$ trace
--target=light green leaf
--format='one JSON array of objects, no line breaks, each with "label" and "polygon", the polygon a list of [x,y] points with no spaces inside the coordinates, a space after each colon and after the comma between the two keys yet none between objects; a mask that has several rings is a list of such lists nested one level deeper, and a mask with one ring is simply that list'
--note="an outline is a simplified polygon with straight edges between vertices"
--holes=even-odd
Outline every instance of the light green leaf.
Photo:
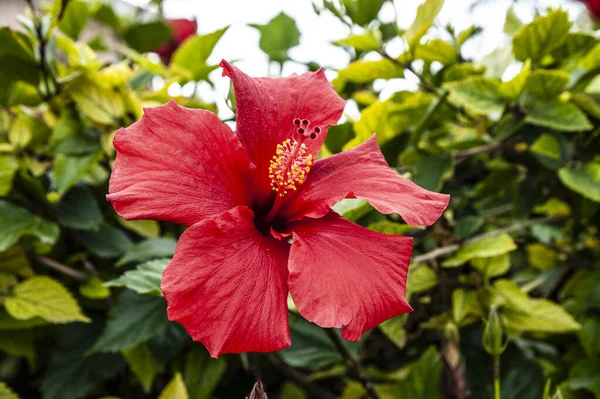
[{"label": "light green leaf", "polygon": [[502,279],[495,282],[493,293],[502,299],[500,310],[504,326],[508,329],[517,332],[523,331],[532,332],[555,333],[563,333],[572,332],[580,329],[580,325],[559,305],[551,301],[544,299],[535,299],[531,298],[520,289],[516,284],[509,280]]},{"label": "light green leaf", "polygon": [[530,58],[534,64],[541,61],[543,57],[549,54],[563,43],[567,37],[572,24],[569,20],[567,12],[563,10],[554,10],[549,12],[546,16],[538,17],[532,22],[522,27],[513,39],[513,51],[516,58],[522,62]]},{"label": "light green leaf", "polygon": [[160,233],[160,225],[157,221],[153,220],[126,220],[119,216],[117,216],[117,220],[121,226],[140,235],[144,237],[151,238],[156,238]]},{"label": "light green leaf", "polygon": [[189,391],[190,397],[196,399],[209,399],[213,397],[212,393],[221,379],[227,367],[227,363],[224,357],[220,357],[216,359],[211,358],[206,349],[199,345],[195,345],[186,358],[184,373],[184,379]]},{"label": "light green leaf", "polygon": [[189,399],[187,388],[184,382],[180,373],[176,373],[173,378],[161,393],[158,399]]},{"label": "light green leaf", "polygon": [[108,287],[116,287],[123,286],[142,294],[148,294],[161,295],[161,289],[160,291],[162,273],[170,261],[167,259],[159,259],[146,262],[138,265],[136,269],[127,271],[120,277],[117,279],[106,282],[104,285]]},{"label": "light green leaf", "polygon": [[15,393],[12,390],[6,383],[2,382],[0,382],[0,398],[5,399],[21,399],[20,396]]},{"label": "light green leaf", "polygon": [[289,59],[288,52],[289,49],[299,44],[300,32],[297,27],[294,19],[282,12],[276,16],[265,25],[251,25],[260,31],[261,35],[259,46],[269,57],[273,61],[282,63]]},{"label": "light green leaf", "polygon": [[387,320],[380,324],[379,323],[379,328],[398,348],[403,349],[406,344],[406,331],[403,329],[407,319],[407,315],[400,315]]},{"label": "light green leaf", "polygon": [[59,230],[56,225],[30,213],[25,209],[16,206],[4,200],[0,200],[0,252],[4,251],[17,242],[21,237],[31,235],[36,237],[42,244],[53,245],[56,241],[59,235]]},{"label": "light green leaf", "polygon": [[88,77],[77,79],[67,86],[67,91],[83,113],[93,121],[105,125],[111,125],[116,124],[125,111],[125,105],[123,100],[119,93],[111,88],[104,87]]},{"label": "light green leaf", "polygon": [[510,260],[510,255],[507,253],[493,257],[477,258],[471,260],[472,266],[480,272],[487,278],[499,276],[509,271],[511,265]]},{"label": "light green leaf", "polygon": [[77,238],[93,253],[98,256],[104,258],[111,258],[118,257],[133,246],[133,243],[129,237],[121,230],[109,224],[104,223],[96,230],[78,231],[76,234]]},{"label": "light green leaf", "polygon": [[510,7],[507,12],[504,27],[504,32],[509,35],[513,36],[518,33],[523,25],[523,23],[515,13],[514,8]]},{"label": "light green leaf", "polygon": [[88,188],[84,186],[75,186],[59,201],[57,220],[61,225],[75,229],[86,230],[97,228],[103,221],[103,216],[96,200]]},{"label": "light green leaf", "polygon": [[149,393],[151,390],[154,379],[160,370],[161,366],[147,346],[142,344],[132,348],[126,349],[121,352],[131,370],[140,383],[144,392]]},{"label": "light green leaf", "polygon": [[561,159],[560,144],[555,136],[550,134],[542,134],[533,144],[530,148],[531,151],[537,154],[542,155],[549,158],[557,160]]},{"label": "light green leaf", "polygon": [[526,245],[527,259],[529,264],[533,267],[539,270],[546,270],[551,268],[557,265],[560,260],[560,254],[548,247],[539,243],[534,243]]},{"label": "light green leaf", "polygon": [[342,0],[347,13],[353,22],[359,25],[367,25],[374,19],[375,19],[385,0]]},{"label": "light green leaf", "polygon": [[59,29],[73,39],[77,39],[83,30],[89,18],[96,10],[100,3],[96,3],[80,0],[73,0],[66,3],[67,6],[61,19],[58,25]]},{"label": "light green leaf", "polygon": [[512,100],[516,100],[520,96],[523,89],[524,88],[530,74],[531,68],[531,63],[528,59],[523,65],[521,71],[514,78],[507,82],[502,82],[500,87],[501,91],[505,98]]},{"label": "light green leaf", "polygon": [[573,104],[557,100],[546,102],[537,102],[534,108],[525,120],[528,123],[553,129],[569,132],[591,130],[593,126],[582,111],[578,107]]},{"label": "light green leaf", "polygon": [[207,60],[212,53],[214,48],[225,32],[227,31],[228,26],[217,31],[202,35],[196,35],[189,38],[175,51],[171,62],[170,67],[174,73],[178,73],[183,75],[187,78],[193,80],[207,80],[209,73],[217,67],[216,65],[208,65]]},{"label": "light green leaf", "polygon": [[110,296],[110,290],[105,286],[100,278],[94,276],[88,279],[84,284],[79,287],[79,291],[81,294],[83,296],[90,299],[102,299],[106,298]]},{"label": "light green leaf", "polygon": [[421,227],[415,227],[405,224],[394,222],[388,220],[384,220],[369,224],[367,228],[371,230],[387,234],[403,235],[408,231],[415,229],[419,229]]},{"label": "light green leaf", "polygon": [[81,156],[74,156],[59,154],[55,157],[54,172],[55,181],[58,192],[62,194],[66,192],[84,177],[84,175],[90,171],[103,156],[102,152]]},{"label": "light green leaf", "polygon": [[598,44],[594,47],[583,56],[582,56],[576,66],[586,71],[592,71],[600,66],[600,44]]},{"label": "light green leaf", "polygon": [[360,60],[352,62],[345,68],[339,71],[339,76],[349,81],[356,83],[365,83],[370,82],[376,79],[385,79],[400,78],[404,76],[403,68],[391,60],[383,58],[383,59],[375,61],[366,61]]},{"label": "light green leaf", "polygon": [[589,162],[584,164],[582,168],[576,169],[572,167],[568,166],[562,168],[558,171],[558,175],[562,183],[571,190],[578,193],[584,197],[596,202],[600,202],[600,163]]},{"label": "light green leaf", "polygon": [[570,215],[571,209],[569,205],[563,201],[557,198],[551,198],[542,204],[534,207],[534,212],[544,214],[549,216],[558,217],[564,217]]},{"label": "light green leaf", "polygon": [[448,83],[444,85],[450,92],[449,100],[456,105],[462,106],[473,112],[486,115],[496,112],[500,112],[504,109],[505,102],[500,88],[500,84],[496,81],[481,77],[476,76],[460,81]]},{"label": "light green leaf", "polygon": [[406,286],[407,293],[407,297],[414,294],[426,291],[434,287],[438,284],[438,277],[434,270],[425,264],[412,264],[409,269]]},{"label": "light green leaf", "polygon": [[127,251],[123,256],[116,264],[116,266],[121,266],[133,262],[141,262],[156,258],[162,258],[171,257],[174,253],[176,245],[176,241],[168,238],[161,237],[159,238],[149,239],[138,243],[129,249]]},{"label": "light green leaf", "polygon": [[27,117],[19,116],[13,122],[10,129],[8,134],[9,142],[16,148],[26,148],[33,138],[33,134]]},{"label": "light green leaf", "polygon": [[15,318],[21,320],[27,320],[35,317],[39,317],[49,322],[57,324],[78,321],[89,322],[88,318],[82,314],[78,304],[67,289],[58,282],[48,277],[42,276],[34,276],[15,286],[11,295],[5,299],[5,306],[8,313]]},{"label": "light green leaf", "polygon": [[486,258],[498,256],[515,250],[517,247],[510,236],[505,233],[496,237],[488,238],[471,243],[461,248],[455,256],[443,262],[442,267],[454,267],[459,266],[475,258]]},{"label": "light green leaf", "polygon": [[462,327],[472,323],[480,319],[483,315],[483,310],[481,307],[479,298],[476,291],[468,291],[459,287],[452,292],[452,320],[460,327]]},{"label": "light green leaf", "polygon": [[441,63],[444,65],[451,65],[457,62],[458,54],[456,47],[440,39],[435,39],[422,44],[418,45],[415,50],[414,58],[422,60],[426,62],[432,62],[436,61]]},{"label": "light green leaf", "polygon": [[14,155],[10,154],[0,154],[0,196],[6,195],[12,188],[12,183],[15,172],[17,171],[19,167],[17,159]]},{"label": "light green leaf", "polygon": [[389,120],[389,115],[391,111],[391,106],[389,101],[384,102],[376,102],[363,110],[359,120],[354,123],[354,129],[356,136],[356,138],[350,141],[344,146],[344,150],[352,148],[366,141],[376,132],[378,143],[382,144],[389,140],[396,134],[395,130],[391,127]]},{"label": "light green leaf", "polygon": [[415,19],[409,29],[405,33],[404,35],[407,41],[409,48],[413,49],[420,41],[420,40],[431,27],[433,24],[444,3],[444,0],[427,0],[418,7],[417,14]]},{"label": "light green leaf", "polygon": [[525,90],[534,96],[545,100],[549,100],[557,96],[567,88],[570,78],[568,73],[556,70],[545,70],[539,69],[532,72],[527,79]]},{"label": "light green leaf", "polygon": [[378,30],[375,31],[367,32],[363,34],[352,35],[345,39],[336,40],[333,43],[339,46],[346,46],[354,48],[355,50],[363,52],[376,51],[381,47],[381,32]]},{"label": "light green leaf", "polygon": [[147,341],[161,328],[168,323],[166,315],[166,305],[165,300],[161,297],[150,295],[143,295],[135,293],[134,291],[126,290],[120,296],[115,307],[110,311],[110,318],[103,332],[98,340],[90,351],[91,353],[100,352],[115,352],[130,348]]}]

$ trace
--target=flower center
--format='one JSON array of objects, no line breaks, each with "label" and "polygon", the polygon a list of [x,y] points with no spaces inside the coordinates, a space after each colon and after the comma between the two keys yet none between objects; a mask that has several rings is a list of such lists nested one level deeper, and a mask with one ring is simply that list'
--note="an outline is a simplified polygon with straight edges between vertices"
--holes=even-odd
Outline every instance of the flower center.
[{"label": "flower center", "polygon": [[313,155],[308,153],[308,148],[304,141],[315,139],[321,130],[318,126],[314,127],[311,132],[309,129],[310,125],[310,120],[297,118],[293,121],[296,132],[296,138],[288,139],[277,145],[275,154],[270,162],[269,171],[269,177],[271,180],[271,188],[276,192],[279,197],[283,197],[290,191],[296,191],[299,185],[304,182],[310,170],[313,163]]}]

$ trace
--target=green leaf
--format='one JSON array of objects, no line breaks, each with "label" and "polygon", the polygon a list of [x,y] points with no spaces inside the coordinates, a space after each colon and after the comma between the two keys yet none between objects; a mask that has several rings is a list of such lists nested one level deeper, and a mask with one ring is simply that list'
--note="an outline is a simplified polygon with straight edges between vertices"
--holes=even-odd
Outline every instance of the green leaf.
[{"label": "green leaf", "polygon": [[495,237],[488,238],[471,243],[461,248],[455,256],[443,262],[442,267],[454,267],[459,266],[475,258],[486,258],[498,256],[515,250],[517,247],[509,235],[505,233]]},{"label": "green leaf", "polygon": [[37,85],[40,79],[40,72],[36,61],[28,38],[22,33],[14,31],[8,28],[2,27],[0,30],[0,76],[2,76],[9,82],[20,80],[27,82],[33,85]]},{"label": "green leaf", "polygon": [[10,154],[0,154],[0,196],[6,195],[12,188],[12,184],[15,173],[19,168],[17,159],[14,155]]},{"label": "green leaf", "polygon": [[101,152],[100,152],[82,156],[72,156],[61,154],[57,155],[55,159],[54,172],[56,187],[59,193],[65,193],[78,182],[90,171],[103,156]]},{"label": "green leaf", "polygon": [[46,325],[48,324],[48,322],[38,317],[33,318],[28,320],[19,320],[12,317],[4,308],[0,308],[0,330],[14,330],[29,329],[35,327]]},{"label": "green leaf", "polygon": [[88,230],[96,228],[103,222],[103,216],[96,200],[88,188],[84,186],[75,186],[59,201],[57,220],[59,224],[73,229]]},{"label": "green leaf", "polygon": [[561,153],[560,144],[558,140],[554,135],[548,134],[542,134],[533,144],[530,148],[531,151],[535,153],[552,159],[559,160],[561,159]]},{"label": "green leaf", "polygon": [[588,162],[578,169],[568,166],[561,168],[558,172],[559,179],[565,186],[586,198],[596,202],[600,202],[600,163],[594,162]]},{"label": "green leaf", "polygon": [[133,243],[129,237],[121,230],[103,222],[97,230],[78,231],[76,234],[77,238],[94,254],[103,258],[109,258],[118,257],[133,246]]},{"label": "green leaf", "polygon": [[499,276],[509,271],[511,265],[510,260],[510,255],[506,253],[494,257],[476,258],[471,261],[472,266],[480,272],[487,278]]},{"label": "green leaf", "polygon": [[9,142],[16,148],[26,148],[33,138],[33,134],[27,117],[19,116],[13,122],[10,129],[8,134]]},{"label": "green leaf", "polygon": [[90,353],[102,352],[115,352],[133,347],[149,340],[161,327],[165,326],[168,322],[166,315],[166,305],[165,301],[162,297],[138,294],[133,291],[125,290],[120,296],[115,307],[110,311],[110,318],[103,332],[98,340],[90,351]]},{"label": "green leaf", "polygon": [[261,35],[259,45],[261,49],[269,56],[270,60],[282,63],[289,59],[288,50],[299,44],[300,32],[297,27],[294,19],[282,12],[269,21],[266,25],[250,25],[260,31]]},{"label": "green leaf", "polygon": [[539,69],[532,72],[527,79],[525,90],[534,96],[544,100],[549,100],[557,96],[567,88],[570,78],[569,74],[565,72],[556,70],[545,70]]},{"label": "green leaf", "polygon": [[469,215],[459,219],[456,223],[454,233],[457,239],[462,240],[471,237],[475,233],[484,225],[485,219],[479,216],[473,215]]},{"label": "green leaf", "polygon": [[422,44],[418,45],[415,50],[414,58],[422,60],[429,63],[436,61],[441,63],[444,65],[451,65],[457,63],[458,53],[456,48],[451,44],[439,39],[435,39]]},{"label": "green leaf", "polygon": [[545,102],[537,102],[533,110],[528,115],[525,120],[528,123],[561,131],[571,132],[578,131],[586,131],[592,129],[593,127],[583,112],[578,107],[573,104],[556,100]]},{"label": "green leaf", "polygon": [[430,346],[421,356],[418,361],[412,363],[407,366],[408,376],[398,384],[398,398],[412,398],[443,399],[443,396],[439,393],[437,381],[439,381],[442,370],[442,363],[441,358],[434,346]]},{"label": "green leaf", "polygon": [[559,253],[544,245],[539,243],[534,243],[526,245],[527,259],[529,264],[536,269],[541,270],[546,270],[551,268],[557,265],[561,258]]},{"label": "green leaf", "polygon": [[35,236],[42,244],[53,245],[56,241],[59,235],[59,230],[56,225],[30,213],[25,209],[16,206],[4,200],[0,200],[0,252],[4,251],[17,242],[22,236]]},{"label": "green leaf", "polygon": [[496,81],[476,76],[460,81],[448,83],[444,85],[450,93],[449,100],[456,105],[462,106],[473,112],[486,115],[497,112],[501,112],[505,106],[505,102],[500,88],[500,84]]},{"label": "green leaf", "polygon": [[549,54],[563,43],[568,36],[572,23],[569,21],[567,12],[563,10],[554,10],[549,12],[546,16],[538,17],[532,22],[522,27],[513,39],[513,52],[518,61],[525,61],[530,58],[534,64],[541,61],[543,57]]},{"label": "green leaf", "polygon": [[571,214],[571,209],[569,205],[563,201],[556,198],[551,198],[542,204],[534,207],[534,212],[544,214],[549,216],[558,217],[563,217],[567,216]]},{"label": "green leaf", "polygon": [[452,177],[454,170],[454,156],[447,152],[446,154],[436,155],[425,157],[415,164],[414,171],[414,180],[416,184],[426,189],[438,192],[442,189],[445,180]]},{"label": "green leaf", "polygon": [[381,32],[378,30],[374,31],[369,31],[365,33],[361,34],[356,34],[352,35],[345,39],[336,40],[333,43],[339,46],[346,46],[354,48],[356,50],[361,52],[378,51],[381,46]]},{"label": "green leaf", "polygon": [[140,23],[129,26],[123,33],[123,38],[128,45],[130,47],[139,52],[146,52],[154,50],[171,38],[173,34],[171,28],[161,21],[154,21],[156,22]]},{"label": "green leaf", "polygon": [[409,48],[413,49],[420,41],[420,40],[431,27],[433,24],[444,3],[444,0],[427,0],[418,7],[417,14],[415,19],[409,29],[405,33],[404,35],[407,41]]},{"label": "green leaf", "polygon": [[211,358],[206,349],[199,345],[195,345],[186,357],[184,373],[184,378],[189,391],[190,397],[196,399],[210,399],[214,390],[224,374],[227,367],[227,363],[224,357],[216,359]]},{"label": "green leaf", "polygon": [[516,284],[509,280],[502,279],[495,282],[493,292],[502,299],[500,310],[504,326],[510,330],[518,332],[523,331],[532,332],[555,333],[566,333],[576,331],[580,329],[580,325],[559,305],[551,301],[544,299],[533,299],[527,296]]},{"label": "green leaf", "polygon": [[587,355],[591,357],[598,356],[600,355],[600,321],[597,317],[589,316],[584,318],[581,321],[582,328],[578,333],[582,347],[584,348]]},{"label": "green leaf", "polygon": [[106,282],[104,285],[108,287],[116,287],[123,286],[142,294],[148,294],[161,295],[160,287],[161,283],[162,273],[168,264],[169,263],[169,259],[159,259],[146,262],[138,265],[136,269],[125,272],[122,276],[117,279]]},{"label": "green leaf", "polygon": [[484,313],[481,307],[478,295],[476,291],[468,291],[459,287],[452,292],[452,320],[460,327],[462,327],[472,323],[480,319]]},{"label": "green leaf", "polygon": [[[30,364],[33,364],[35,360],[35,351],[33,330],[29,329],[21,330],[0,331],[0,351],[1,351],[13,356],[26,358]],[[0,398],[4,399],[1,388],[0,389]]]},{"label": "green leaf", "polygon": [[117,217],[117,220],[121,226],[142,236],[148,238],[156,238],[160,233],[160,225],[157,221],[153,220],[126,220],[121,217]]},{"label": "green leaf", "polygon": [[125,112],[125,104],[120,94],[111,88],[102,86],[95,81],[87,77],[82,77],[70,83],[66,89],[81,111],[94,122],[105,125],[109,125],[116,124]]},{"label": "green leaf", "polygon": [[0,382],[0,398],[5,399],[21,399],[20,396],[15,393],[6,383],[2,382]]},{"label": "green leaf", "polygon": [[98,7],[93,3],[81,0],[73,0],[68,2],[66,9],[58,25],[59,29],[76,41],[86,25],[89,18],[96,10],[92,8]]},{"label": "green leaf", "polygon": [[600,358],[589,358],[580,361],[570,370],[569,375],[568,386],[572,389],[576,390],[580,389],[584,389],[593,393],[596,397],[600,397],[600,375],[598,371],[600,368]]},{"label": "green leaf", "polygon": [[110,296],[110,290],[105,286],[100,278],[94,276],[88,279],[84,284],[79,287],[79,291],[81,295],[87,298],[92,299],[102,299],[106,298]]},{"label": "green leaf", "polygon": [[502,82],[500,87],[501,91],[505,98],[512,100],[518,99],[521,94],[530,75],[531,71],[531,63],[528,59],[523,65],[521,71],[514,78],[507,82]]},{"label": "green leaf", "polygon": [[426,291],[438,285],[438,277],[434,270],[425,264],[412,264],[409,269],[406,286],[407,296]]},{"label": "green leaf", "polygon": [[385,79],[400,78],[404,76],[403,67],[388,59],[384,58],[376,61],[366,61],[360,60],[352,62],[345,68],[339,71],[339,76],[351,82],[358,83],[365,83],[370,82],[376,79]]},{"label": "green leaf", "polygon": [[174,254],[176,246],[176,241],[172,239],[160,237],[160,238],[148,239],[137,244],[130,248],[116,264],[117,267],[133,262],[143,262],[151,259],[171,257]]},{"label": "green leaf", "polygon": [[513,36],[518,33],[523,25],[523,23],[515,13],[514,8],[510,7],[507,12],[505,21],[504,26],[504,32],[509,35]]},{"label": "green leaf", "polygon": [[407,315],[400,315],[387,320],[380,324],[379,323],[379,328],[398,348],[403,349],[406,344],[406,332],[404,328],[407,319]]},{"label": "green leaf", "polygon": [[229,27],[226,27],[214,32],[203,35],[196,35],[189,38],[175,51],[170,66],[173,71],[182,75],[191,80],[207,80],[209,73],[217,67],[216,65],[208,65],[207,61],[217,43]]},{"label": "green leaf", "polygon": [[369,224],[367,228],[371,230],[387,234],[403,235],[408,231],[419,228],[420,227],[415,227],[405,224],[394,222],[388,220],[384,220]]},{"label": "green leaf", "polygon": [[132,348],[126,349],[121,352],[131,370],[140,383],[144,392],[149,393],[151,390],[153,382],[161,367],[160,363],[156,360],[147,346],[142,344]]},{"label": "green leaf", "polygon": [[34,276],[15,286],[11,296],[5,298],[5,306],[8,313],[15,318],[21,320],[27,320],[35,317],[39,317],[49,322],[57,324],[78,321],[89,322],[88,318],[82,314],[78,304],[67,289],[58,282],[48,277],[42,276]]},{"label": "green leaf", "polygon": [[88,324],[76,323],[59,327],[56,332],[56,338],[57,344],[53,347],[52,355],[44,373],[41,388],[43,399],[57,399],[90,397],[91,392],[98,386],[122,372],[125,366],[120,354],[95,354],[91,355],[85,354],[97,338],[102,326],[98,319]]},{"label": "green leaf", "polygon": [[348,15],[353,22],[359,25],[366,25],[376,18],[385,0],[342,0],[343,3]]},{"label": "green leaf", "polygon": [[184,382],[180,373],[176,373],[173,378],[161,393],[157,399],[189,399],[187,388]]}]

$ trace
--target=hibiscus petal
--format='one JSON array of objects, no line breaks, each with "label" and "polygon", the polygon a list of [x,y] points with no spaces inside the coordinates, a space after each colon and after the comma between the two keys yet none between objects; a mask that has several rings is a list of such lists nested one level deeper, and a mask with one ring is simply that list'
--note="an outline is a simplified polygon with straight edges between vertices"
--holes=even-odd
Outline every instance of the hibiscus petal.
[{"label": "hibiscus petal", "polygon": [[322,146],[327,133],[327,127],[336,124],[341,116],[346,102],[339,97],[321,69],[316,72],[308,72],[301,75],[294,75],[283,78],[252,78],[224,60],[220,63],[224,75],[232,79],[236,95],[237,133],[242,144],[247,148],[250,158],[257,167],[259,186],[263,199],[272,195],[268,170],[270,160],[275,153],[278,144],[289,138],[295,138],[297,127],[293,122],[295,118],[310,120],[310,129],[318,126],[321,130],[314,140],[306,141],[309,153],[316,157]]},{"label": "hibiscus petal", "polygon": [[190,225],[208,217],[212,217],[236,206],[250,204],[252,196],[250,185],[254,167],[234,133],[212,112],[181,107],[172,101],[165,105],[145,109],[143,118],[129,127],[120,129],[113,140],[118,153],[110,178],[108,199],[119,214],[127,219],[151,219],[164,220],[185,225]]},{"label": "hibiscus petal", "polygon": [[254,215],[248,207],[237,207],[212,219],[207,219],[188,228],[180,238],[174,257],[164,272],[161,289],[168,303],[168,316],[170,320],[177,321],[183,325],[194,340],[203,343],[213,358],[225,353],[276,351],[289,346],[291,342],[288,323],[287,306],[287,263],[290,244],[263,235],[257,231],[253,223]]},{"label": "hibiscus petal", "polygon": [[305,216],[317,218],[327,214],[332,206],[346,197],[366,199],[381,213],[399,213],[407,224],[418,226],[427,226],[432,224],[439,218],[449,202],[450,195],[432,192],[422,188],[390,169],[377,144],[374,134],[367,142],[353,149],[317,161],[304,184],[295,196],[282,205],[279,216],[286,220],[294,220]]},{"label": "hibiscus petal", "polygon": [[407,272],[412,249],[412,238],[379,233],[364,228],[344,219],[335,213],[331,212],[321,219],[304,219],[291,223],[288,227],[293,233],[295,240],[290,251],[288,283],[293,300],[299,311],[306,319],[315,323],[322,327],[344,327],[341,334],[346,340],[358,341],[363,333],[390,318],[413,310],[405,299]]}]

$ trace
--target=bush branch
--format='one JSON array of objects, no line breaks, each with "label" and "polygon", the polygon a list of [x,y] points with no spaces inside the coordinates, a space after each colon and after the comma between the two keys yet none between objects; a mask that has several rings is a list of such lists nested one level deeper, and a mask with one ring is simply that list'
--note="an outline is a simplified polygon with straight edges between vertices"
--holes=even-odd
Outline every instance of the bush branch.
[{"label": "bush branch", "polygon": [[43,256],[36,256],[36,260],[46,266],[64,275],[72,278],[79,281],[83,282],[88,279],[88,275],[79,271],[73,269],[65,265],[47,257]]}]

